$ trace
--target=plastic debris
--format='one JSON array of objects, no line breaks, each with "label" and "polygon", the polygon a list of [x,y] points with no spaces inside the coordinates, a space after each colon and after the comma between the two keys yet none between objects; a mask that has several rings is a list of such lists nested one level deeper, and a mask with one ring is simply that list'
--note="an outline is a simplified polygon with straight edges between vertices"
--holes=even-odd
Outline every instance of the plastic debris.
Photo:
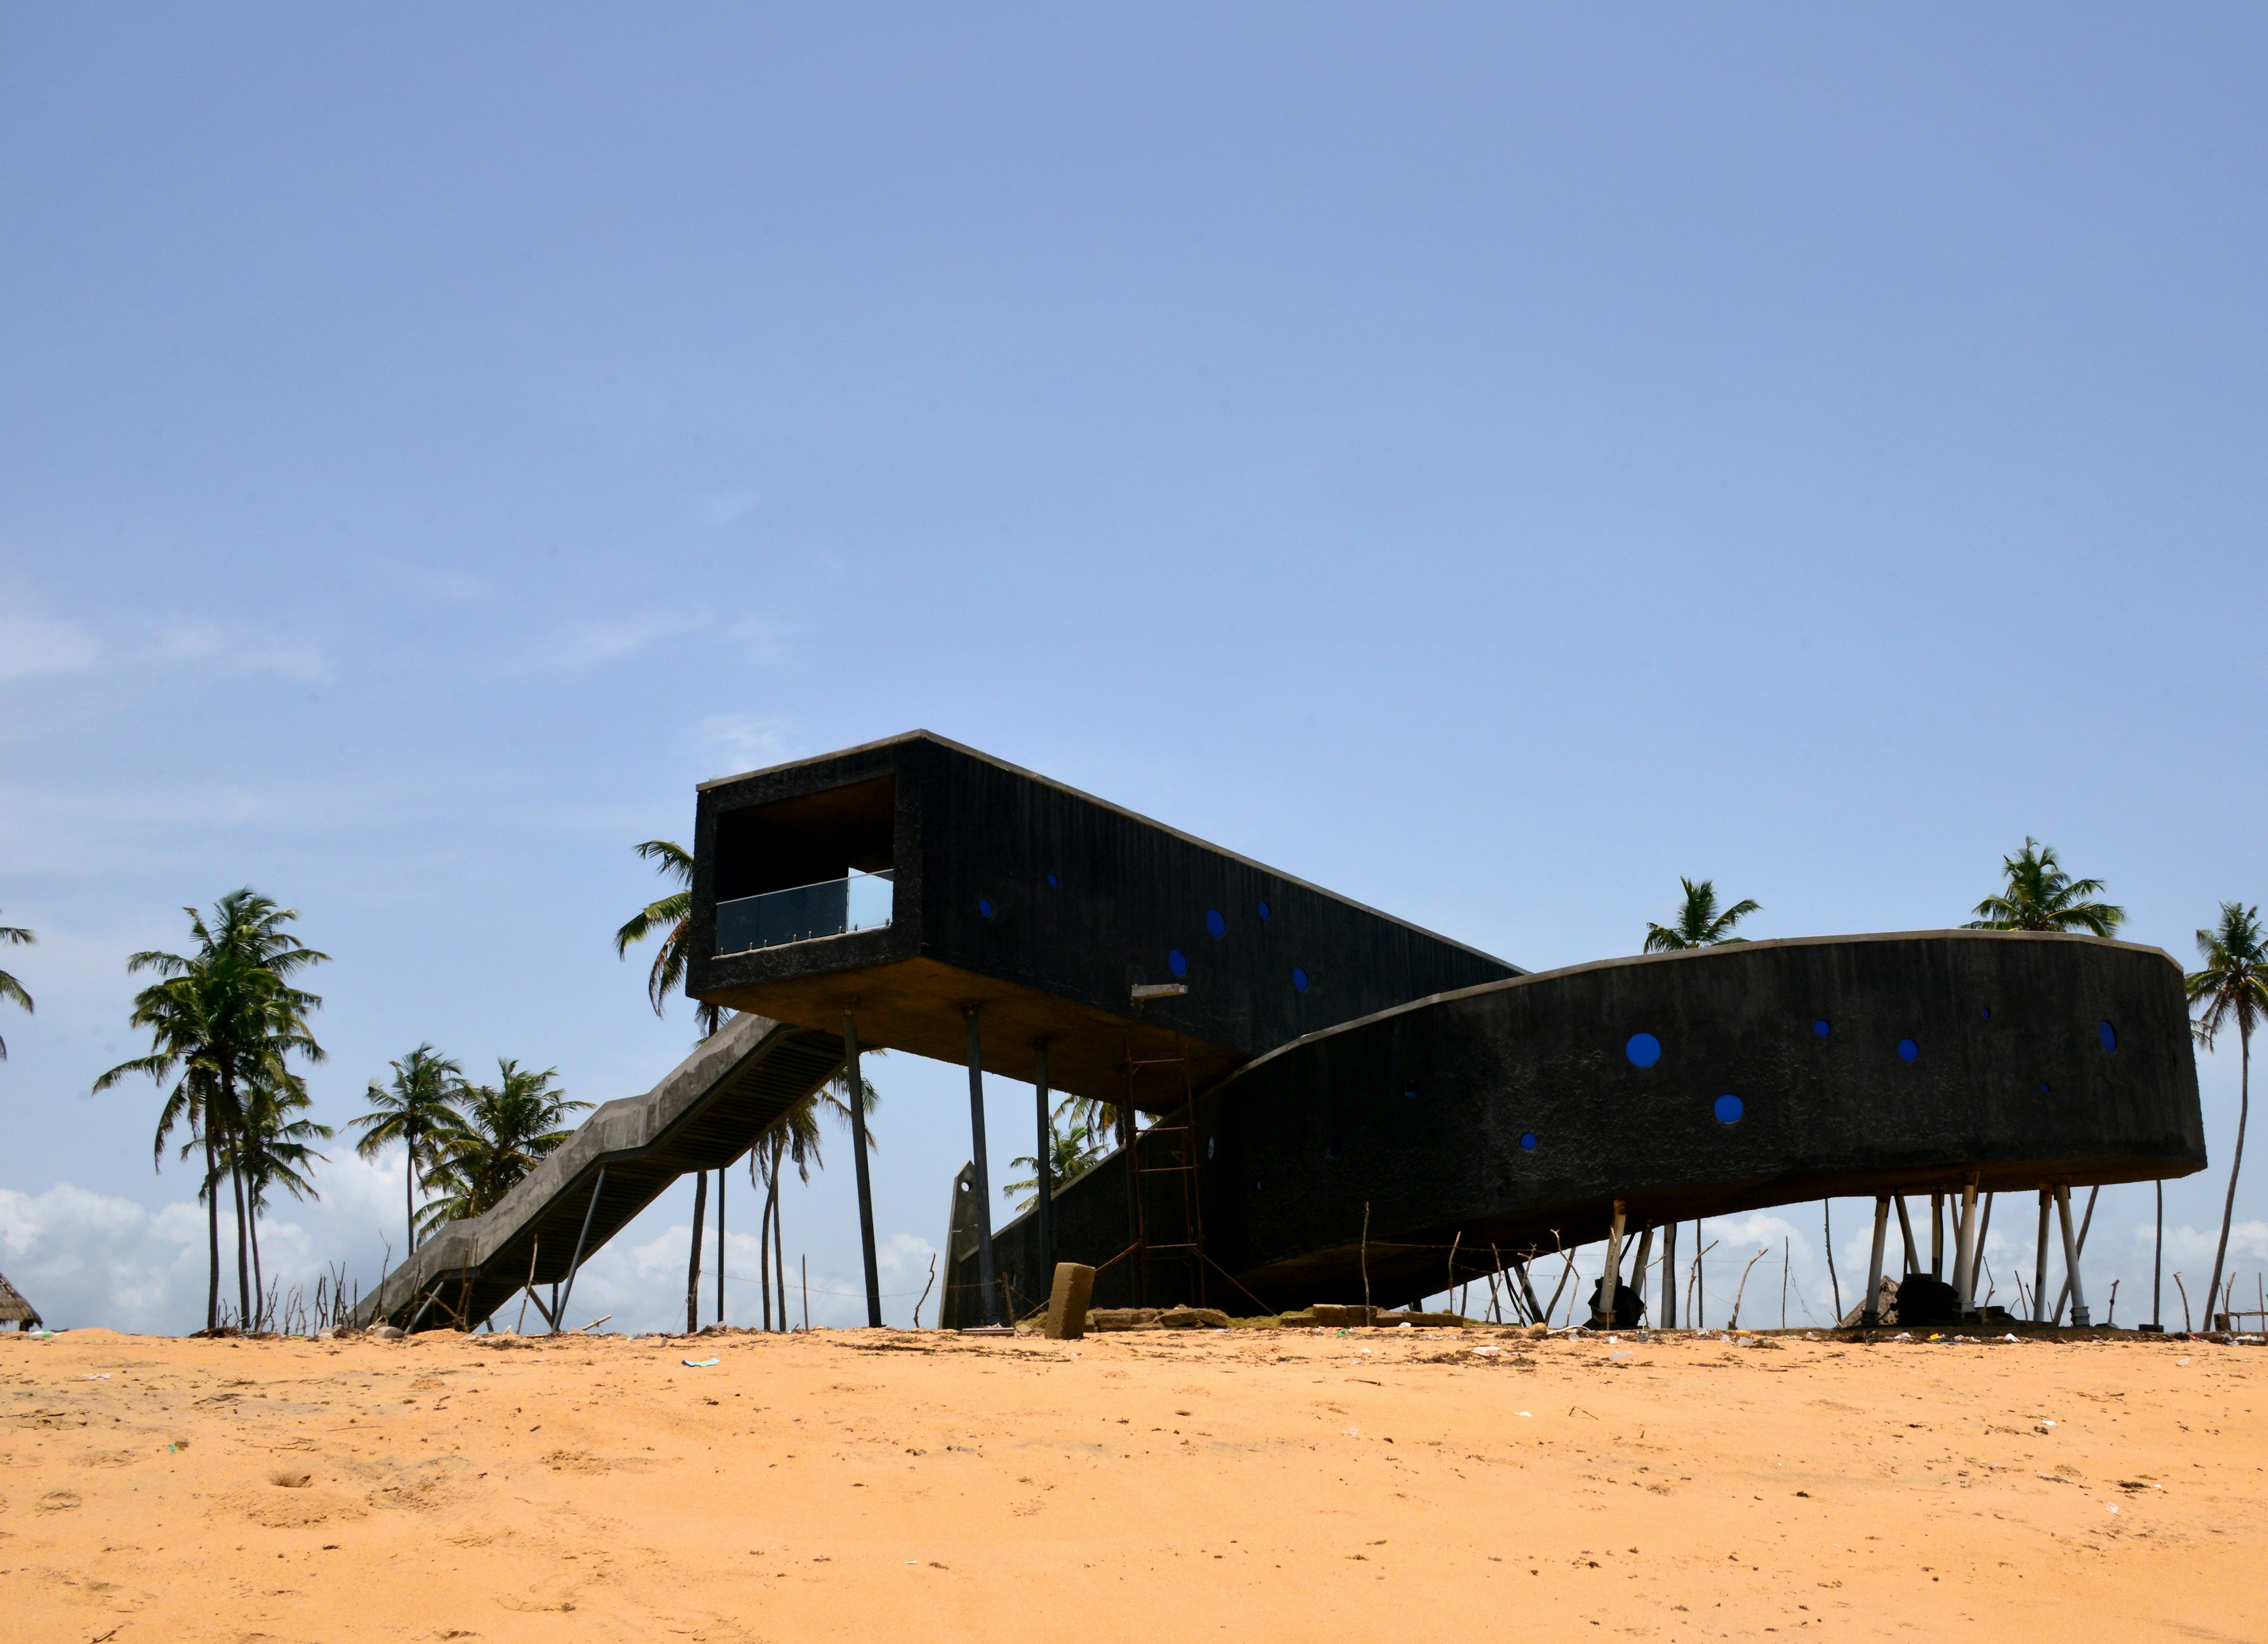
[{"label": "plastic debris", "polygon": [[717,1357],[712,1357],[701,1360],[696,1360],[688,1359],[680,1360],[687,1368],[707,1368],[715,1366],[720,1361]]},{"label": "plastic debris", "polygon": [[1634,1360],[1635,1354],[1628,1350],[1616,1349],[1609,1353],[1609,1361],[1616,1364],[1628,1364]]}]

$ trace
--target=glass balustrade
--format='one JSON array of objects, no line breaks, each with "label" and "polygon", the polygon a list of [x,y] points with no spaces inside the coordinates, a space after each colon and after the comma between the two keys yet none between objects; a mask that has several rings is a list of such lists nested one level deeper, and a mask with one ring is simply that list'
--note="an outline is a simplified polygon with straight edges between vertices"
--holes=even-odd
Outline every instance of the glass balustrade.
[{"label": "glass balustrade", "polygon": [[725,956],[790,943],[889,926],[894,905],[894,875],[890,870],[872,874],[853,873],[846,878],[775,891],[718,903],[716,955]]}]

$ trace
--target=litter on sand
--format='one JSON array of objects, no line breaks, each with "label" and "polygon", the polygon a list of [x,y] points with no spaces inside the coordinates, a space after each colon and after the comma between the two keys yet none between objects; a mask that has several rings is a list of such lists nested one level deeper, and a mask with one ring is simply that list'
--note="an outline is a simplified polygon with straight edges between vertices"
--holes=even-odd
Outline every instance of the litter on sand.
[{"label": "litter on sand", "polygon": [[688,1368],[707,1368],[716,1366],[720,1361],[715,1356],[704,1360],[697,1360],[688,1359],[680,1361]]}]

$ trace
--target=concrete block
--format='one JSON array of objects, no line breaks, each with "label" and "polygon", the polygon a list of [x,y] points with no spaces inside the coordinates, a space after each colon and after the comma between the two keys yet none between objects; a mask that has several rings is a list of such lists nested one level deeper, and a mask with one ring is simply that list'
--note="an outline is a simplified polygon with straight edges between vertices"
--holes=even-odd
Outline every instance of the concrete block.
[{"label": "concrete block", "polygon": [[1073,1263],[1060,1263],[1056,1266],[1047,1315],[1045,1335],[1048,1339],[1080,1339],[1085,1334],[1095,1272],[1094,1267]]}]

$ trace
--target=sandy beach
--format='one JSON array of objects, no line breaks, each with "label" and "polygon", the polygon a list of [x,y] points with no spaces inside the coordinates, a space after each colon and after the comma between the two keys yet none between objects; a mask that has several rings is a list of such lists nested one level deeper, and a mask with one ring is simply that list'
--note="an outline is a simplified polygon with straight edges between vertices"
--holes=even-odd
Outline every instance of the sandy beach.
[{"label": "sandy beach", "polygon": [[2191,1341],[1855,1344],[1798,1338],[1534,1341],[1493,1330],[1110,1333],[1072,1344],[890,1331],[563,1341],[429,1334],[407,1342],[199,1341],[76,1331],[50,1339],[0,1338],[0,1607],[10,1637],[44,1640],[999,1639],[1049,1631],[1079,1638],[1751,1638],[1771,1633],[1846,1636],[2268,1639],[2268,1350]]}]

